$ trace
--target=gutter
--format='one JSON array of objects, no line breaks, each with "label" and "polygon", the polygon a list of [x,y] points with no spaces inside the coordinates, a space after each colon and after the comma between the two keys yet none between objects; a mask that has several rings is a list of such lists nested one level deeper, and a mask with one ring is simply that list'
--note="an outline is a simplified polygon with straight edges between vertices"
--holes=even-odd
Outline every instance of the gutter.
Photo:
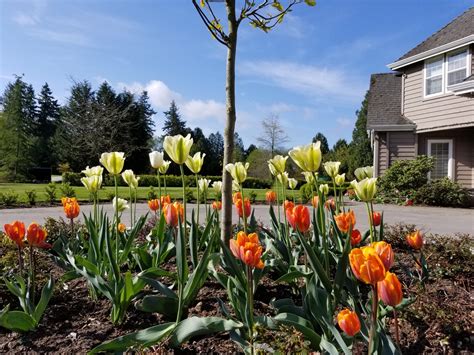
[{"label": "gutter", "polygon": [[442,54],[449,51],[457,49],[469,44],[474,43],[474,34],[473,34],[457,40],[437,47],[429,50],[409,57],[389,64],[386,66],[392,70],[398,70],[398,69],[417,62],[423,60]]},{"label": "gutter", "polygon": [[460,82],[460,83],[449,86],[448,85],[448,90],[452,91],[455,95],[460,95],[474,92],[474,80],[470,80],[468,81]]},{"label": "gutter", "polygon": [[376,131],[415,131],[416,127],[415,125],[411,124],[401,124],[399,125],[396,124],[392,125],[368,125],[367,128]]}]

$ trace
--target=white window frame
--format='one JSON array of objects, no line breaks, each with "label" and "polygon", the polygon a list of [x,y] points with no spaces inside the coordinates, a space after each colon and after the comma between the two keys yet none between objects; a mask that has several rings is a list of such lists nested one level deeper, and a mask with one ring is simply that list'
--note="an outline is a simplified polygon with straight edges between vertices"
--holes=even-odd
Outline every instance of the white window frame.
[{"label": "white window frame", "polygon": [[[466,77],[470,76],[472,70],[471,66],[472,60],[472,54],[469,46],[463,47],[450,52],[448,52],[436,57],[430,58],[424,61],[423,74],[423,98],[428,99],[439,96],[452,93],[451,89],[449,91],[447,76],[448,78],[448,57],[467,51],[466,62],[466,66],[467,70],[466,73]],[[438,93],[426,95],[426,85],[427,75],[426,77],[427,69],[426,71],[427,64],[443,59],[442,60],[442,90]]]},{"label": "white window frame", "polygon": [[[454,179],[454,167],[453,146],[453,139],[428,139],[427,142],[427,155],[431,157],[432,156],[431,151],[431,144],[434,143],[448,143],[448,173],[447,177],[452,180]],[[431,172],[429,172],[428,175],[428,179],[431,180]]]}]

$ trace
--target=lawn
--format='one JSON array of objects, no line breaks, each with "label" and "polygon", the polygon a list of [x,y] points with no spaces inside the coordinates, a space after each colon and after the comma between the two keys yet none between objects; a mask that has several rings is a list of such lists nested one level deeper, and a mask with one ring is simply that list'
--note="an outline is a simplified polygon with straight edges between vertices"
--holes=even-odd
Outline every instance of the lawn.
[{"label": "lawn", "polygon": [[[36,202],[47,202],[47,197],[45,190],[48,184],[16,183],[0,183],[0,194],[8,194],[15,193],[18,197],[18,203],[28,203],[26,192],[34,190],[36,193]],[[76,196],[80,201],[89,201],[90,196],[85,187],[78,186],[72,188],[75,190]],[[100,200],[111,200],[114,193],[114,187],[105,187],[100,190],[99,194]],[[265,198],[266,189],[246,189],[246,193],[248,194],[253,191],[256,193],[256,201],[263,201]],[[181,187],[168,187],[166,191],[170,194],[172,198],[181,198],[182,194],[182,190]],[[139,187],[137,198],[140,200],[148,199],[148,194],[151,190],[150,187]],[[129,191],[128,187],[119,187],[119,197],[129,199]],[[61,191],[61,184],[56,184],[57,188],[57,198],[59,199],[63,195]],[[209,199],[214,198],[214,192],[210,188],[208,195]],[[191,188],[195,197],[196,199],[196,188]],[[155,193],[158,193],[158,188],[154,188]],[[162,188],[162,194],[164,194],[164,188]]]}]

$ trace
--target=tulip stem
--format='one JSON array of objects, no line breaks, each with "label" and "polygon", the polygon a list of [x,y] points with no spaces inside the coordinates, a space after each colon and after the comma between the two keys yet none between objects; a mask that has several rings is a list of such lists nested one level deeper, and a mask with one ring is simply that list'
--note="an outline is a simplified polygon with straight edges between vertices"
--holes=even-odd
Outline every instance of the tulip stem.
[{"label": "tulip stem", "polygon": [[198,180],[198,175],[196,172],[195,177],[197,193],[197,225],[199,228],[200,206],[200,194]]},{"label": "tulip stem", "polygon": [[333,186],[334,197],[336,204],[336,213],[339,213],[341,209],[340,203],[338,197],[336,186],[335,180],[336,179],[332,178]]},{"label": "tulip stem", "polygon": [[372,243],[374,242],[373,229],[373,224],[372,215],[369,203],[367,201],[366,203],[366,207],[368,215],[369,226],[370,236],[370,242]]},{"label": "tulip stem", "polygon": [[277,197],[277,201],[278,217],[278,223],[279,229],[281,225],[280,208],[280,195],[278,187],[278,183],[276,179],[274,179],[274,184],[276,192]]},{"label": "tulip stem", "polygon": [[118,226],[118,202],[119,204],[118,197],[118,175],[114,175],[115,193],[115,220],[114,232],[116,248],[116,260],[118,260],[119,256],[119,245]]},{"label": "tulip stem", "polygon": [[393,312],[395,324],[395,338],[398,346],[400,349],[400,345],[399,328],[398,319],[396,310],[394,307]]},{"label": "tulip stem", "polygon": [[166,174],[163,175],[164,181],[164,187],[165,195],[167,195],[167,187],[166,178]]},{"label": "tulip stem", "polygon": [[247,234],[247,217],[245,209],[244,194],[244,192],[243,185],[240,185],[241,198],[242,210],[242,216],[243,221],[244,233]]},{"label": "tulip stem", "polygon": [[378,301],[378,296],[377,289],[375,285],[372,285],[372,319],[369,337],[369,350],[368,354],[374,354],[376,349],[374,348],[375,346],[375,341],[377,330],[377,323]]},{"label": "tulip stem", "polygon": [[136,222],[136,216],[137,200],[137,189],[135,189],[134,194],[134,209],[133,220],[133,224],[137,223]]},{"label": "tulip stem", "polygon": [[29,248],[30,254],[29,252],[30,272],[30,294],[31,304],[34,305],[35,303],[35,261],[34,250],[32,245],[30,245]]},{"label": "tulip stem", "polygon": [[129,188],[130,204],[130,227],[134,226],[133,225],[133,201],[132,192],[132,188],[129,184]]},{"label": "tulip stem", "polygon": [[247,265],[247,279],[248,283],[247,288],[247,296],[249,308],[249,316],[250,322],[249,333],[249,337],[251,349],[251,354],[255,353],[254,352],[253,345],[253,336],[254,318],[253,311],[254,313],[253,286],[253,275],[251,266]]},{"label": "tulip stem", "polygon": [[159,199],[160,203],[159,205],[160,213],[162,208],[161,203],[161,182],[160,173],[158,169],[157,171],[157,175],[159,191]]},{"label": "tulip stem", "polygon": [[19,272],[21,276],[23,272],[23,264],[22,249],[19,244],[18,247],[18,252],[19,268]]},{"label": "tulip stem", "polygon": [[71,231],[71,240],[74,236],[74,223],[72,218],[70,219]]},{"label": "tulip stem", "polygon": [[[183,205],[183,216],[184,234],[184,238],[186,241],[186,233],[187,229],[186,220],[186,197],[185,180],[184,169],[182,164],[180,164],[180,169],[182,181],[182,185]],[[160,202],[161,200],[161,194],[160,196]],[[179,216],[179,211],[178,214]]]}]

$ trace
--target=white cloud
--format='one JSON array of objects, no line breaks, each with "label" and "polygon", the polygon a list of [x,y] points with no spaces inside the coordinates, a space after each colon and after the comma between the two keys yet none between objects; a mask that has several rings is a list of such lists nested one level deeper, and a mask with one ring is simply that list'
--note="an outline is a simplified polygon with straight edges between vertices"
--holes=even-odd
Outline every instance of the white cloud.
[{"label": "white cloud", "polygon": [[182,112],[184,116],[188,117],[193,120],[199,120],[207,118],[212,118],[224,123],[226,117],[225,104],[218,102],[214,100],[200,100],[192,99],[192,100],[182,103]]},{"label": "white cloud", "polygon": [[338,124],[339,125],[343,127],[348,127],[353,125],[353,120],[346,118],[337,118],[336,121]]},{"label": "white cloud", "polygon": [[19,25],[22,26],[32,26],[36,25],[39,21],[39,18],[36,16],[30,15],[23,13],[19,13],[13,17],[13,21]]},{"label": "white cloud", "polygon": [[239,68],[240,75],[255,78],[264,84],[269,84],[300,93],[307,96],[319,98],[331,98],[355,100],[359,100],[365,89],[359,80],[347,72],[339,69],[308,65],[293,62],[275,61],[246,61]]}]

